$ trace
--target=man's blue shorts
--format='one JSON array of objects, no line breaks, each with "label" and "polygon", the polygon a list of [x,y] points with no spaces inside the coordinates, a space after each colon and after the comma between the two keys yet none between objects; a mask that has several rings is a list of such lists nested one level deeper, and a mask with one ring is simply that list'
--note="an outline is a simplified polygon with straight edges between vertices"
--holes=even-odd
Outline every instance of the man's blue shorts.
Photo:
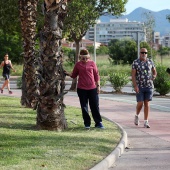
[{"label": "man's blue shorts", "polygon": [[139,88],[139,93],[136,93],[136,98],[137,102],[143,101],[146,100],[151,101],[153,96],[153,89],[151,88]]}]

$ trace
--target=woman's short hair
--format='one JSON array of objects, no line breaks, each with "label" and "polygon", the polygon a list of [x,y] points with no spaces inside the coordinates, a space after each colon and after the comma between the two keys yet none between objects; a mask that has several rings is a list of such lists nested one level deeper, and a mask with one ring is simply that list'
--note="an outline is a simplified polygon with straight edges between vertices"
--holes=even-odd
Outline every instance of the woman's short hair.
[{"label": "woman's short hair", "polygon": [[80,55],[89,55],[89,53],[87,49],[83,49],[80,51]]}]

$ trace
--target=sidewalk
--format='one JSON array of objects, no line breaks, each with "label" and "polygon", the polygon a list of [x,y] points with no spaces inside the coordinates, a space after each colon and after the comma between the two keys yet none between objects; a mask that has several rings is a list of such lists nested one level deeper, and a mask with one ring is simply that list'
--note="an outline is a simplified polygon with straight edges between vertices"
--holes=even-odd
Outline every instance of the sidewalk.
[{"label": "sidewalk", "polygon": [[[133,122],[134,118],[136,104],[132,103],[128,103],[124,101],[118,101],[112,100],[111,95],[108,95],[108,98],[102,98],[102,95],[100,95],[100,108],[102,116],[112,121],[117,123],[126,131],[128,138],[128,144],[126,148],[124,153],[117,159],[108,160],[112,162],[112,165],[107,166],[106,161],[107,160],[103,160],[100,165],[100,167],[92,168],[94,170],[137,170],[166,170],[170,169],[170,112],[161,111],[153,108],[151,108],[150,115],[150,121],[151,128],[147,129],[143,127],[143,110],[140,116],[141,123],[139,126],[135,126]],[[76,92],[70,92],[64,96],[64,104],[73,106],[80,107],[78,98]],[[21,90],[13,90],[14,94],[11,96],[21,97]],[[124,138],[124,141],[120,141],[123,143],[127,143],[127,138]],[[106,167],[102,167],[103,164]],[[135,96],[134,99],[135,102]],[[117,146],[120,147],[120,145]]]},{"label": "sidewalk", "polygon": [[[128,103],[109,100],[104,99],[100,98],[100,108],[102,116],[108,118],[108,119],[121,125],[126,132],[128,137],[128,144],[127,148],[124,153],[117,161],[113,163],[112,167],[109,168],[109,170],[155,170],[159,169],[164,170],[170,169],[170,112],[165,112],[154,109],[151,109],[150,116],[150,121],[151,128],[147,129],[143,127],[143,110],[140,115],[141,123],[139,126],[135,126],[133,122],[134,118],[135,110],[136,105]],[[67,95],[65,98],[65,104],[68,105],[77,106],[78,102],[77,96],[71,96]],[[135,95],[134,98],[135,101]]]}]

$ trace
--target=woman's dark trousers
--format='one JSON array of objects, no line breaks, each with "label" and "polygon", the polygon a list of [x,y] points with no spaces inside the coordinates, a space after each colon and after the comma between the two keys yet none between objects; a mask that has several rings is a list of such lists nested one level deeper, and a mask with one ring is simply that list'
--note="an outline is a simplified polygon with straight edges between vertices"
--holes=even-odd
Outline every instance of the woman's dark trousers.
[{"label": "woman's dark trousers", "polygon": [[79,97],[81,107],[82,111],[82,115],[84,120],[84,125],[86,126],[90,126],[91,124],[91,120],[88,110],[88,103],[89,101],[90,110],[91,108],[92,116],[93,118],[95,123],[97,124],[102,121],[99,109],[99,97],[97,92],[97,88],[89,90],[85,90],[77,88],[77,93]]}]

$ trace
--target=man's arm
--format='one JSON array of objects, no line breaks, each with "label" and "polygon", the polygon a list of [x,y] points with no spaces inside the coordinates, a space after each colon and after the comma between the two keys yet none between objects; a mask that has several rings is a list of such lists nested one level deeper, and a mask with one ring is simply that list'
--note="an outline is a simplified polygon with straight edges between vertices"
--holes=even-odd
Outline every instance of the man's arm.
[{"label": "man's arm", "polygon": [[152,72],[153,80],[156,78],[157,74],[156,68],[154,67],[153,66]]},{"label": "man's arm", "polygon": [[134,88],[135,92],[138,93],[139,91],[139,89],[136,83],[136,69],[132,69],[131,76],[132,74],[132,81]]}]

